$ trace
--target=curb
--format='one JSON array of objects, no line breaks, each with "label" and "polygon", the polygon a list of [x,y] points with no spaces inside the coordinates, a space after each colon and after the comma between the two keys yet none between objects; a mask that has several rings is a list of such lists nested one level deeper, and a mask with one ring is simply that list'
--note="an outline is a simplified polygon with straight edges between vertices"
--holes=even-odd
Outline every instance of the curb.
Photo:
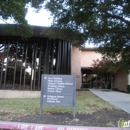
[{"label": "curb", "polygon": [[[121,128],[123,129],[112,127],[114,128],[110,127],[91,127],[75,126],[68,126],[54,125],[36,124],[28,123],[12,122],[0,121],[0,130],[126,130],[126,128]],[[129,130],[130,130],[130,128],[128,128]]]}]

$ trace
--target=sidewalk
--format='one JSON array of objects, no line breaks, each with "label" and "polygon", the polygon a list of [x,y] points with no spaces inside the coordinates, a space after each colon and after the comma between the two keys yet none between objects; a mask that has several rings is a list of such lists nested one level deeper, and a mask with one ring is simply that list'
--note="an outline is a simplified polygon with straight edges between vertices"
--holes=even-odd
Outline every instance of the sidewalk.
[{"label": "sidewalk", "polygon": [[106,91],[101,91],[101,89],[89,89],[90,91],[99,97],[113,105],[114,105],[121,109],[130,114],[130,94],[120,92],[114,91],[106,92],[108,91],[104,92]]}]

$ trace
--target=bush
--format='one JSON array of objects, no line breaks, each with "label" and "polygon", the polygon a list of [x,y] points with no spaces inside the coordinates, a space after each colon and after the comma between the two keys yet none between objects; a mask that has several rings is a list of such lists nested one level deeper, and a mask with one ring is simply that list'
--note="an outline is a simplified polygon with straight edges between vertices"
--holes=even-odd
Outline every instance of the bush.
[{"label": "bush", "polygon": [[130,85],[127,85],[127,92],[130,93]]}]

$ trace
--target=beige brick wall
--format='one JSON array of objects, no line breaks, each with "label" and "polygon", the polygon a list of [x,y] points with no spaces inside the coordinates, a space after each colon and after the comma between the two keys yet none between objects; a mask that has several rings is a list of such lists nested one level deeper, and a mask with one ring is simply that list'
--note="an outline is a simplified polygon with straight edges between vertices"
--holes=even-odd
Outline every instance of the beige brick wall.
[{"label": "beige brick wall", "polygon": [[127,74],[124,70],[120,69],[120,71],[119,69],[115,75],[114,74],[113,84],[114,88],[118,88],[118,90],[125,91],[127,90],[128,79],[128,75]]},{"label": "beige brick wall", "polygon": [[100,59],[101,59],[102,55],[101,57],[101,54],[95,52],[93,48],[93,50],[91,49],[88,49],[81,51],[81,67],[91,67],[91,66],[93,62],[93,60]]},{"label": "beige brick wall", "polygon": [[81,67],[90,67],[93,62],[94,58],[95,60],[97,59],[101,59],[102,56],[100,55],[102,54],[96,53],[97,52],[93,49],[78,50],[80,49],[78,48],[73,46],[72,49],[72,69],[71,74],[76,75],[76,86],[78,90],[80,88],[82,83],[81,82]]},{"label": "beige brick wall", "polygon": [[78,90],[81,86],[81,51],[79,50],[80,49],[73,46],[72,49],[72,61],[70,62],[72,62],[71,66],[72,64],[71,69],[71,74],[76,76],[76,87]]},{"label": "beige brick wall", "polygon": [[[99,59],[100,60],[102,59],[102,55],[98,53],[93,49],[84,49],[80,51],[78,48],[74,47],[72,49],[72,69],[71,74],[76,75],[76,85],[77,89],[81,87],[81,67],[91,67],[91,66],[93,62],[93,60]],[[114,75],[113,83],[113,87],[116,88],[118,88],[118,90],[125,91],[127,90],[128,78],[128,76],[126,72],[121,69]]]}]

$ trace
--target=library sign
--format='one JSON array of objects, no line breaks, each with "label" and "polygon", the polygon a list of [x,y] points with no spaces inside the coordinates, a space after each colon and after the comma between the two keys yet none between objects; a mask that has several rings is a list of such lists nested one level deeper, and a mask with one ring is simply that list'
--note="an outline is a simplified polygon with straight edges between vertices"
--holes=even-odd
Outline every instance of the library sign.
[{"label": "library sign", "polygon": [[72,75],[54,75],[44,74],[42,75],[41,84],[41,95],[40,112],[40,118],[42,115],[42,105],[59,106],[72,106],[74,110],[73,116],[75,119],[75,113],[76,105],[75,101],[76,97],[76,77]]}]

